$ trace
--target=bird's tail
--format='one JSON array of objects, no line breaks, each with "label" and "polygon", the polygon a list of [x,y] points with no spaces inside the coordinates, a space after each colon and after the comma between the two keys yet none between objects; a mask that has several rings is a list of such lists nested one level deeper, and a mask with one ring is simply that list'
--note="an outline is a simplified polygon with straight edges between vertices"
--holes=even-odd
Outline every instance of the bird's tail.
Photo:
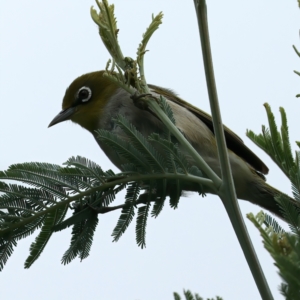
[{"label": "bird's tail", "polygon": [[285,221],[285,216],[277,200],[280,196],[283,201],[288,201],[298,212],[300,215],[300,202],[299,202],[287,195],[281,192],[269,185],[265,182],[261,181],[258,185],[256,181],[256,183],[252,185],[252,191],[253,193],[251,199],[244,199],[258,205],[274,214]]}]

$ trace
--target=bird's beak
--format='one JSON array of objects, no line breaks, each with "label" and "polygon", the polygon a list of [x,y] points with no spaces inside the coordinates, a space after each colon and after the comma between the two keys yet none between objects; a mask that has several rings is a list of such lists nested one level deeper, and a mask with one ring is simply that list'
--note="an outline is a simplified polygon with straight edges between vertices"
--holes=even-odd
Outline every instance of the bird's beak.
[{"label": "bird's beak", "polygon": [[71,107],[64,110],[63,110],[57,115],[54,118],[50,123],[48,126],[48,128],[54,125],[64,121],[69,120],[71,115],[75,112],[76,108],[75,107]]}]

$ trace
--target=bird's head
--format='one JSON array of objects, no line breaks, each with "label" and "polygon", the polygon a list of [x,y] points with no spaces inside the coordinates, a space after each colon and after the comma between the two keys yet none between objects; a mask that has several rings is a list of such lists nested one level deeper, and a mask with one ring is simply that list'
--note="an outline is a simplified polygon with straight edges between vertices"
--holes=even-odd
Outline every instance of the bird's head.
[{"label": "bird's head", "polygon": [[91,132],[98,129],[99,120],[107,103],[118,87],[102,75],[105,71],[98,71],[82,75],[74,80],[67,89],[62,104],[62,111],[57,115],[54,118],[50,123],[48,127],[50,127],[63,121],[70,120],[80,125]]}]

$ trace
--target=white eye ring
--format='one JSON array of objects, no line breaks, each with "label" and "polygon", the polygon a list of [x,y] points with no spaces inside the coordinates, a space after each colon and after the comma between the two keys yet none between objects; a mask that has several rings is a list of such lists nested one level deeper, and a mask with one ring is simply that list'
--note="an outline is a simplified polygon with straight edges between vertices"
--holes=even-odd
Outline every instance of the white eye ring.
[{"label": "white eye ring", "polygon": [[84,86],[80,88],[77,93],[77,100],[78,98],[81,102],[85,102],[89,101],[92,95],[92,92],[90,88],[86,86]]}]

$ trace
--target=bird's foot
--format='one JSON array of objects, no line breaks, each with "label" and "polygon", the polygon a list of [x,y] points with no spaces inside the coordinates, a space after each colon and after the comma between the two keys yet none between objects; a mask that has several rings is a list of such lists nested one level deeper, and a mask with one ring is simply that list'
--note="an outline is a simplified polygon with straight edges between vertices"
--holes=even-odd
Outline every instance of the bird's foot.
[{"label": "bird's foot", "polygon": [[153,96],[149,93],[139,94],[139,95],[136,93],[130,96],[132,97],[130,97],[133,101],[134,105],[141,109],[145,110],[148,109],[148,105],[146,100],[142,99],[148,96]]}]

